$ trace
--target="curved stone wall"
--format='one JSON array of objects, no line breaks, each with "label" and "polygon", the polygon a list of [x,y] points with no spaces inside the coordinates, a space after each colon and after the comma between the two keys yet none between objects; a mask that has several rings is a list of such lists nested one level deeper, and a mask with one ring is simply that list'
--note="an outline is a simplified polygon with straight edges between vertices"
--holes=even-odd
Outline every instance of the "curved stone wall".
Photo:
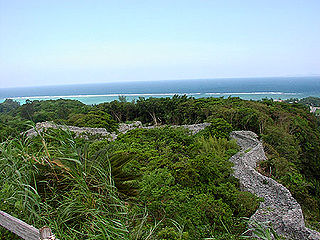
[{"label": "curved stone wall", "polygon": [[265,222],[270,221],[274,229],[277,233],[290,239],[301,240],[320,240],[320,234],[317,232],[310,229],[306,228],[302,211],[300,205],[292,196],[288,189],[274,180],[261,174],[255,170],[257,163],[266,159],[262,143],[258,140],[258,136],[254,133],[249,131],[235,131],[231,133],[231,137],[235,139],[242,150],[230,159],[234,164],[234,176],[240,180],[240,184],[242,189],[250,192],[264,199],[259,208],[251,218],[253,220],[260,222]]}]

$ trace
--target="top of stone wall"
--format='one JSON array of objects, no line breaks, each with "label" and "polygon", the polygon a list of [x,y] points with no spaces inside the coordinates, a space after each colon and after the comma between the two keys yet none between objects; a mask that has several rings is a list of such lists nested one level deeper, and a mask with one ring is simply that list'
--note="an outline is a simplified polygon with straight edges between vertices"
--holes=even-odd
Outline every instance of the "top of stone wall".
[{"label": "top of stone wall", "polygon": [[250,192],[264,199],[259,208],[251,218],[252,220],[260,222],[271,222],[274,229],[277,233],[290,239],[301,240],[320,240],[320,234],[313,230],[306,228],[301,207],[297,201],[292,196],[289,190],[271,178],[261,175],[256,169],[258,163],[266,159],[262,143],[258,139],[255,133],[247,131],[233,131],[230,136],[236,140],[242,150],[230,159],[234,164],[234,176],[240,180],[240,184],[242,189]]},{"label": "top of stone wall", "polygon": [[[112,132],[113,133],[108,132],[105,128],[99,128],[81,127],[62,125],[60,125],[50,121],[45,122],[37,123],[34,128],[29,129],[25,134],[29,137],[35,136],[39,133],[37,132],[41,132],[45,129],[51,128],[56,129],[61,129],[68,130],[75,133],[77,137],[83,134],[96,135],[106,136],[111,140],[115,140],[119,134],[124,134],[129,131],[137,128],[150,129],[157,127],[164,127],[162,126],[154,126],[156,125],[148,126],[143,126],[140,121],[136,121],[132,123],[119,123],[118,133]],[[201,124],[183,125],[173,125],[170,127],[183,127],[189,130],[191,134],[195,134],[202,130],[206,127],[210,125],[210,123],[199,123]]]}]

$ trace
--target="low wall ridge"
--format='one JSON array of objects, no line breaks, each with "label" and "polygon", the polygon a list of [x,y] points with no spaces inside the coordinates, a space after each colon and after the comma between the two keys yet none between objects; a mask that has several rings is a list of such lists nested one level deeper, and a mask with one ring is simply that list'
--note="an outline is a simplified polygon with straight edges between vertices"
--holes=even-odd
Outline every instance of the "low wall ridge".
[{"label": "low wall ridge", "polygon": [[257,164],[262,161],[267,159],[263,147],[262,142],[258,141],[258,137],[255,133],[248,131],[233,131],[230,136],[236,140],[241,149],[241,151],[229,159],[234,163],[234,176],[239,179],[241,188],[246,191],[248,191],[264,199],[261,203],[258,209],[251,217],[251,219],[260,222],[271,222],[275,231],[279,234],[290,239],[301,240],[320,240],[320,234],[317,232],[306,227],[301,207],[297,201],[292,196],[289,190],[271,178],[265,176],[256,171]]},{"label": "low wall ridge", "polygon": [[[115,140],[119,134],[124,134],[129,131],[137,128],[148,129],[152,129],[156,127],[162,127],[153,125],[151,126],[143,126],[140,121],[136,121],[132,123],[119,123],[118,133],[113,132],[109,132],[104,128],[100,128],[82,127],[62,125],[50,121],[44,122],[38,123],[32,128],[25,132],[28,137],[37,136],[38,132],[42,132],[45,129],[52,128],[56,129],[60,128],[65,130],[67,129],[75,133],[77,137],[82,134],[88,134],[105,136],[109,137],[109,140]],[[206,127],[210,125],[210,123],[198,123],[200,124],[182,125],[169,125],[172,127],[183,127],[189,130],[193,134],[195,134],[202,130]]]}]

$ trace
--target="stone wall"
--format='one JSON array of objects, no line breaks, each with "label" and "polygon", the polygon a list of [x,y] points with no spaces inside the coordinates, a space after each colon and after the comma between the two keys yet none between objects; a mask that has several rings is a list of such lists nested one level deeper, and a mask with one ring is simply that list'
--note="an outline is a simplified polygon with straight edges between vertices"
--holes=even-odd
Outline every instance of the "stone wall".
[{"label": "stone wall", "polygon": [[75,136],[80,136],[82,134],[99,135],[103,136],[107,136],[113,139],[116,137],[114,133],[110,133],[104,128],[95,128],[83,127],[69,126],[56,124],[53,122],[48,122],[50,121],[47,122],[37,123],[34,128],[32,128],[29,130],[25,132],[26,136],[31,137],[36,136],[40,131],[40,133],[45,129],[53,128],[54,129],[59,129],[68,130],[75,133],[77,135]]},{"label": "stone wall", "polygon": [[242,189],[250,192],[264,199],[259,208],[251,218],[253,220],[260,222],[271,222],[274,229],[277,233],[290,239],[301,240],[320,240],[320,234],[317,232],[310,229],[306,228],[302,211],[300,205],[292,196],[288,189],[274,180],[261,174],[255,170],[258,162],[265,160],[266,156],[264,152],[262,143],[257,139],[257,135],[255,133],[247,131],[235,131],[231,133],[231,137],[235,139],[241,148],[241,151],[230,159],[234,164],[234,176],[240,180],[240,184]]},{"label": "stone wall", "polygon": [[[113,133],[108,132],[105,128],[97,128],[83,127],[69,126],[56,124],[52,122],[47,122],[37,123],[34,128],[27,131],[26,134],[29,137],[35,136],[39,133],[37,132],[41,132],[45,129],[51,128],[58,129],[58,128],[66,130],[67,129],[72,132],[73,132],[78,136],[84,134],[84,136],[89,135],[100,135],[104,137],[108,137],[111,140],[115,140],[119,134],[125,134],[126,132],[136,128],[151,129],[157,127],[162,127],[160,126],[143,126],[140,121],[137,121],[129,124],[121,123],[119,124],[118,133],[113,132]],[[174,125],[171,127],[183,127],[189,130],[191,134],[195,134],[200,131],[204,129],[205,127],[210,125],[210,123],[199,123],[201,124],[183,125]]]}]

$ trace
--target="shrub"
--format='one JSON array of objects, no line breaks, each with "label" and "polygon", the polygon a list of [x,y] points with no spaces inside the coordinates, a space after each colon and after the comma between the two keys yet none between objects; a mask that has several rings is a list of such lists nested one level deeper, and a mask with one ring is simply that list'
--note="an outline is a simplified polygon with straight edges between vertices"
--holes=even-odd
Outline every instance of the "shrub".
[{"label": "shrub", "polygon": [[212,123],[211,124],[210,126],[206,127],[206,129],[203,134],[207,136],[209,135],[216,138],[229,138],[229,136],[232,130],[232,125],[222,118],[214,118],[208,122]]}]

